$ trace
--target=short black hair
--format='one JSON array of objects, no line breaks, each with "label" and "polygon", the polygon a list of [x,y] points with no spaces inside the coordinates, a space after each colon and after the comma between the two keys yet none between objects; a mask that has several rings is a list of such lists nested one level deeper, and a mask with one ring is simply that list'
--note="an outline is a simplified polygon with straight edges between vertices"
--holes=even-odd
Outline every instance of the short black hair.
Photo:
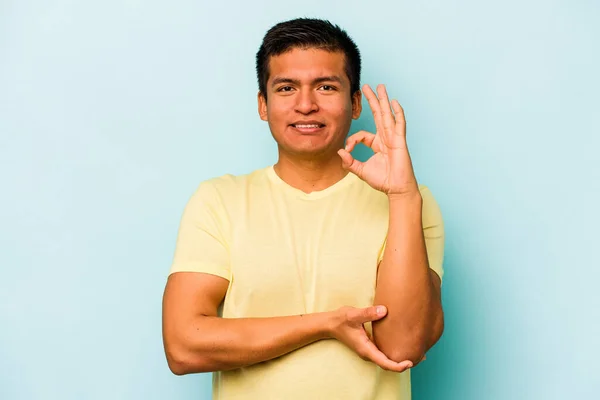
[{"label": "short black hair", "polygon": [[360,89],[361,58],[359,50],[355,43],[343,29],[327,20],[308,18],[298,18],[279,23],[268,30],[256,55],[256,68],[259,90],[266,99],[266,85],[269,78],[269,65],[270,57],[280,55],[295,48],[307,49],[312,48],[320,49],[332,52],[341,51],[345,56],[345,70],[350,82],[352,95]]}]

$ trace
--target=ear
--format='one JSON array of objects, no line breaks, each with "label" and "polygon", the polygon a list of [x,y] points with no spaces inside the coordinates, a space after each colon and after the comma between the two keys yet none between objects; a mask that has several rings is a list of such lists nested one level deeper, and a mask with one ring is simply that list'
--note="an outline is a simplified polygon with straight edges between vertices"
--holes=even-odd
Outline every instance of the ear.
[{"label": "ear", "polygon": [[355,120],[359,118],[361,114],[362,110],[362,102],[361,104],[362,96],[362,92],[358,89],[352,96],[352,118]]},{"label": "ear", "polygon": [[268,117],[267,110],[267,101],[264,95],[259,90],[258,95],[258,113],[261,119],[261,120],[266,121],[268,120],[267,115]]}]

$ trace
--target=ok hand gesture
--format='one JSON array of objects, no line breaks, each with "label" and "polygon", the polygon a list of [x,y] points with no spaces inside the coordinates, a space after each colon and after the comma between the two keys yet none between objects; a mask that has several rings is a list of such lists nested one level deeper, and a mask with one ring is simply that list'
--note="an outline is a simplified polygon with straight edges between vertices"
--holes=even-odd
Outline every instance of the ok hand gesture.
[{"label": "ok hand gesture", "polygon": [[[380,84],[377,88],[378,97],[368,85],[363,85],[363,92],[368,101],[373,114],[376,127],[376,134],[365,131],[359,131],[348,138],[344,149],[340,149],[338,153],[342,159],[342,164],[344,168],[355,174],[374,188],[389,195],[401,195],[419,193],[418,186],[407,147],[406,136],[406,124],[403,110],[397,100],[393,100],[390,106],[385,86]],[[364,163],[354,159],[350,153],[357,143],[362,143],[372,149],[375,154]]]}]

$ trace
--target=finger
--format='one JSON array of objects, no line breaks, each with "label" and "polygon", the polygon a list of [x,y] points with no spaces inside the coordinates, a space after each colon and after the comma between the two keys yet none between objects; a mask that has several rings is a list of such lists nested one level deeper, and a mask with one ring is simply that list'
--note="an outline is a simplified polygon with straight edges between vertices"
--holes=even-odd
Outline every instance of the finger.
[{"label": "finger", "polygon": [[392,112],[385,85],[381,84],[377,86],[377,92],[379,100],[382,115],[383,125],[387,134],[392,134],[394,131],[396,122],[394,116]]},{"label": "finger", "polygon": [[345,151],[351,152],[354,148],[357,143],[362,143],[368,147],[371,148],[376,135],[366,131],[362,130],[352,135],[347,138],[346,142]]},{"label": "finger", "polygon": [[403,108],[395,98],[392,102],[392,108],[394,112],[396,123],[395,130],[395,134],[406,137],[406,122]]},{"label": "finger", "polygon": [[387,307],[379,305],[381,306],[373,306],[360,309],[356,309],[352,311],[348,317],[353,322],[363,324],[369,322],[378,320],[384,317],[387,313]]},{"label": "finger", "polygon": [[342,160],[342,167],[347,170],[353,173],[362,179],[363,177],[363,173],[364,163],[354,159],[350,153],[344,149],[339,149],[338,154]]},{"label": "finger", "polygon": [[384,128],[379,100],[378,100],[376,95],[370,87],[369,85],[365,84],[363,87],[363,93],[367,99],[373,114],[374,120],[376,127],[377,133],[383,133]]},{"label": "finger", "polygon": [[382,368],[390,371],[401,372],[405,371],[407,369],[412,367],[412,363],[408,360],[397,363],[391,360],[382,352],[377,348],[373,342],[369,341],[364,343],[365,349],[364,347],[363,353],[367,358]]}]

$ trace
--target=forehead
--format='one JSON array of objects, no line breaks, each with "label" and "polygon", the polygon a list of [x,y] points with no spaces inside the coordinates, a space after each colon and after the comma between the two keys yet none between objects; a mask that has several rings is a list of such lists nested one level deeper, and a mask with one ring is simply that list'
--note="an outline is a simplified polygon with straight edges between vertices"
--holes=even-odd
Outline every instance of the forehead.
[{"label": "forehead", "polygon": [[311,80],[323,76],[329,76],[336,75],[349,84],[349,80],[345,71],[345,55],[341,52],[332,52],[320,49],[310,48],[306,49],[295,48],[291,50],[279,55],[271,57],[269,61],[269,81],[277,77],[282,77],[301,80]]}]

